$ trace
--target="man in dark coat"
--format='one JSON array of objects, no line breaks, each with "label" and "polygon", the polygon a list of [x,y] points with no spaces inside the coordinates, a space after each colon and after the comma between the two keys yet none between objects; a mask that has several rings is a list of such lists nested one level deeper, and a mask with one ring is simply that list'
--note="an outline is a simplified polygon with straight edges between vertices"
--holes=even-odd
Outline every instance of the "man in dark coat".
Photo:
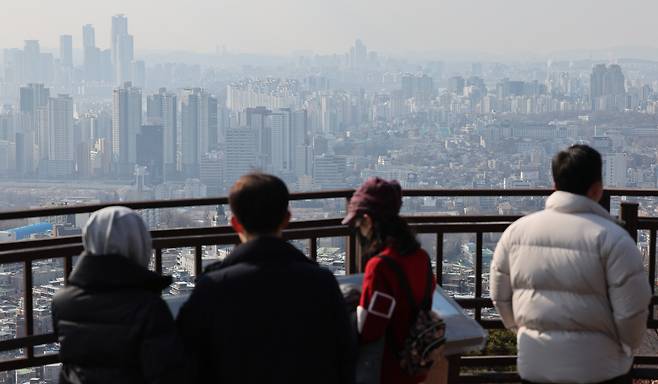
[{"label": "man in dark coat", "polygon": [[289,195],[285,184],[274,176],[263,174],[250,174],[239,179],[230,192],[229,201],[233,215],[231,223],[243,242],[222,262],[208,267],[205,274],[198,279],[195,289],[187,303],[183,305],[177,320],[195,383],[353,383],[355,347],[343,299],[335,278],[330,271],[321,268],[293,246],[281,239],[281,232],[290,219],[288,204]]},{"label": "man in dark coat", "polygon": [[147,270],[152,251],[150,235],[140,217],[130,209],[123,207],[108,207],[93,214],[83,231],[83,242],[85,249],[70,277],[68,286],[58,291],[53,300],[52,308],[54,329],[60,344],[60,357],[63,364],[60,376],[60,384],[97,384],[108,383],[137,384],[183,383],[185,376],[182,351],[172,314],[159,294],[171,283],[171,279]]}]

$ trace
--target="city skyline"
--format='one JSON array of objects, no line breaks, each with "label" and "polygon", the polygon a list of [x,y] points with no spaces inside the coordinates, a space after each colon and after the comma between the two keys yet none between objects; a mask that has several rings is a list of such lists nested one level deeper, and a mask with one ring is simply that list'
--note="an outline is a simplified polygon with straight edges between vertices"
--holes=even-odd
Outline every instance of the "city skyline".
[{"label": "city skyline", "polygon": [[[624,2],[624,12],[634,16],[627,20],[619,17],[620,5],[613,0],[568,2],[564,0],[542,3],[513,0],[507,2],[474,0],[464,2],[416,0],[402,4],[389,0],[373,3],[338,1],[330,4],[318,1],[286,0],[270,4],[258,0],[213,2],[202,0],[191,3],[149,0],[137,2],[119,0],[109,4],[71,0],[55,3],[41,3],[36,0],[26,0],[5,9],[7,19],[2,28],[5,33],[0,34],[0,48],[21,47],[24,40],[40,40],[44,49],[57,50],[59,35],[73,35],[73,47],[78,51],[82,45],[81,26],[91,23],[96,29],[96,44],[102,48],[111,48],[111,16],[123,13],[131,19],[131,32],[138,40],[135,47],[136,52],[183,50],[193,52],[213,52],[224,45],[232,52],[247,53],[288,54],[294,51],[312,50],[317,53],[340,53],[357,37],[367,41],[371,49],[384,53],[433,52],[443,51],[480,53],[484,55],[548,55],[562,51],[603,50],[632,45],[650,50],[656,43],[651,30],[651,15],[658,11],[658,5],[634,0]],[[63,6],[76,12],[62,13]]]}]

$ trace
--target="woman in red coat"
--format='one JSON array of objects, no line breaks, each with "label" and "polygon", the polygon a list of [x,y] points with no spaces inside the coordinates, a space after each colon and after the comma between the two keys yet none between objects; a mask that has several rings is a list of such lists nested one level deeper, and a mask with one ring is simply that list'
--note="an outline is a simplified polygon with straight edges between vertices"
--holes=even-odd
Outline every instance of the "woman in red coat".
[{"label": "woman in red coat", "polygon": [[[415,384],[424,381],[425,375],[410,376],[401,369],[398,354],[408,334],[414,318],[412,312],[413,304],[409,302],[408,296],[396,272],[390,265],[391,261],[396,263],[404,273],[416,303],[421,303],[427,290],[427,276],[431,267],[428,254],[424,251],[406,222],[399,215],[402,204],[401,186],[395,181],[388,181],[378,178],[371,178],[364,183],[351,198],[344,224],[350,224],[356,228],[356,233],[368,259],[357,315],[360,341],[363,345],[385,337],[385,346],[381,371],[381,383],[386,384]],[[436,283],[433,277],[431,291],[433,293]]]}]

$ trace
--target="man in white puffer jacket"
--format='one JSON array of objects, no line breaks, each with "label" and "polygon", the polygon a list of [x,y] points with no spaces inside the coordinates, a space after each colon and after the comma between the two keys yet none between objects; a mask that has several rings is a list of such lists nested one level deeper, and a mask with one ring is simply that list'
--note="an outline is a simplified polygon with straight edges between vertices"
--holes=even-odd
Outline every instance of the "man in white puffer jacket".
[{"label": "man in white puffer jacket", "polygon": [[625,230],[598,202],[602,198],[601,155],[586,145],[575,145],[553,157],[552,168],[556,191],[547,199],[545,210],[527,216],[512,224],[503,234],[496,248],[491,267],[490,283],[492,300],[506,327],[517,332],[518,371],[524,381],[538,383],[629,383],[634,349],[638,348],[645,333],[651,290],[637,246]]}]

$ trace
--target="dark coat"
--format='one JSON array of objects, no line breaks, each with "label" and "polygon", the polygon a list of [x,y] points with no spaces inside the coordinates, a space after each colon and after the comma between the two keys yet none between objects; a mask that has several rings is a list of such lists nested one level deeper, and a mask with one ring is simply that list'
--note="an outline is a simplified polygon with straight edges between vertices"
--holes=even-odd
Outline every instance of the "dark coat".
[{"label": "dark coat", "polygon": [[172,278],[161,276],[144,268],[121,256],[110,255],[106,256],[82,256],[70,277],[69,285],[56,293],[52,303],[53,323],[60,345],[60,357],[63,364],[59,383],[74,384],[117,383],[127,384],[138,383],[179,383],[183,381],[183,358],[173,318],[166,304],[159,295],[170,283]]},{"label": "dark coat", "polygon": [[352,383],[354,376],[355,341],[352,336],[345,305],[336,280],[331,272],[320,267],[287,242],[273,237],[262,237],[239,246],[221,263],[210,266],[199,280],[188,302],[183,305],[177,320],[180,332],[191,361],[191,370],[197,383]]}]

